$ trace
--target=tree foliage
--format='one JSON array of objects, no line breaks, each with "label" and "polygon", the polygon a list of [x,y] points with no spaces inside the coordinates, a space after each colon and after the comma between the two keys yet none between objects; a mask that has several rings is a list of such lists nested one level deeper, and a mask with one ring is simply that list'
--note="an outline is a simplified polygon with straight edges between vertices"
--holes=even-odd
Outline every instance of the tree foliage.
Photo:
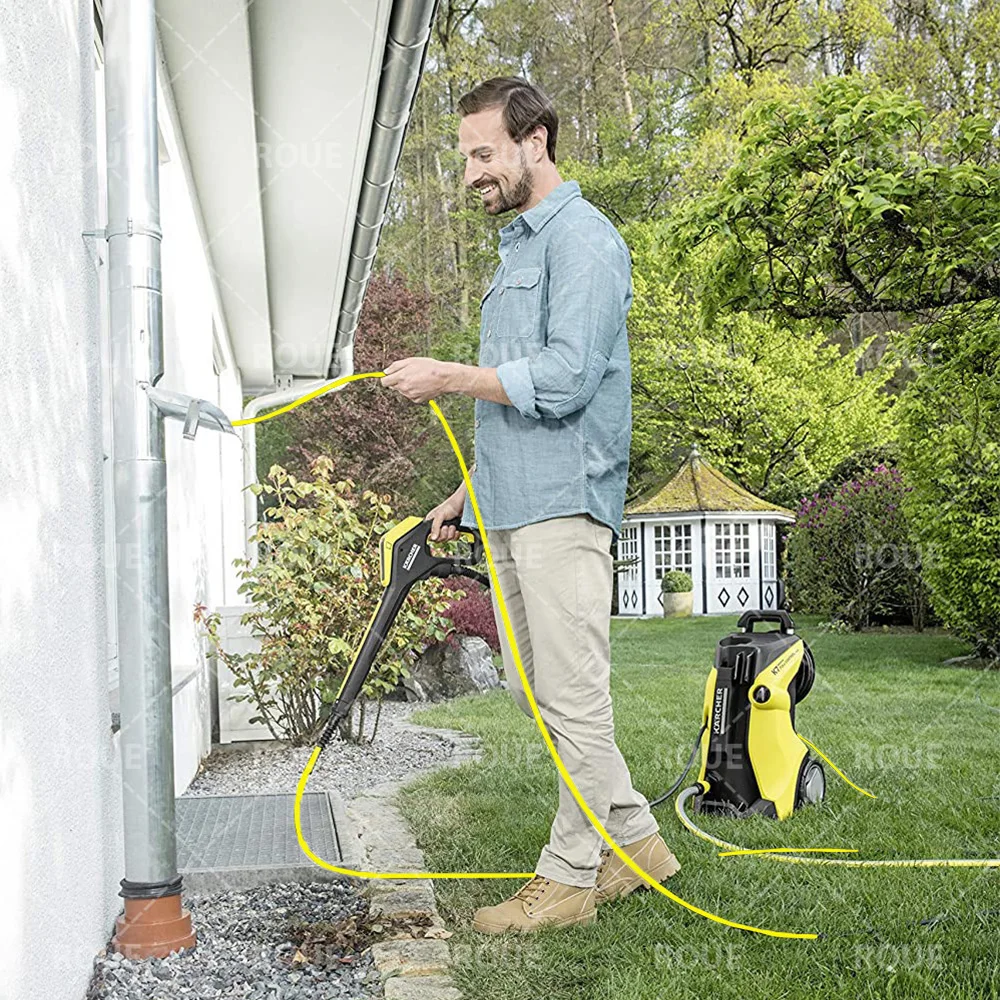
[{"label": "tree foliage", "polygon": [[881,390],[895,370],[889,362],[858,375],[857,366],[866,344],[848,352],[829,342],[815,323],[786,324],[744,313],[726,314],[709,327],[701,325],[697,300],[684,290],[693,275],[671,275],[655,240],[633,235],[635,301],[630,319],[634,418],[632,465],[633,486],[638,494],[695,444],[710,462],[725,470],[751,492],[784,505],[792,505],[853,451],[888,441],[894,433],[890,398]]},{"label": "tree foliage", "polygon": [[901,399],[901,454],[912,488],[906,506],[919,538],[928,553],[925,576],[932,592],[935,607],[945,622],[970,641],[981,654],[1000,667],[1000,327],[995,310],[982,305],[972,309],[956,310],[927,327],[912,331],[913,348],[922,350],[925,360]]},{"label": "tree foliage", "polygon": [[709,254],[708,278],[698,291],[710,315],[719,309],[779,311],[793,318],[820,317],[839,319],[864,312],[912,313],[1000,296],[1000,169],[992,122],[977,114],[961,118],[952,129],[932,118],[922,104],[854,77],[827,79],[795,99],[768,100],[752,106],[741,120],[742,140],[736,161],[714,190],[679,207],[671,219],[667,242],[675,266],[682,266],[693,247]]}]

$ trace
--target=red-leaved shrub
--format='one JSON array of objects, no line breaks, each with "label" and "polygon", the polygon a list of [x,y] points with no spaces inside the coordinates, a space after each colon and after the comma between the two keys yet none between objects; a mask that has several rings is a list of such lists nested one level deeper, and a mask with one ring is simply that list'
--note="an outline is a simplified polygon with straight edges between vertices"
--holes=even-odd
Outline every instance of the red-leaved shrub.
[{"label": "red-leaved shrub", "polygon": [[444,581],[445,586],[451,589],[464,591],[466,596],[453,600],[443,612],[444,616],[451,621],[456,635],[477,636],[485,640],[495,654],[501,650],[491,599],[488,590],[476,581],[466,577],[451,577]]}]

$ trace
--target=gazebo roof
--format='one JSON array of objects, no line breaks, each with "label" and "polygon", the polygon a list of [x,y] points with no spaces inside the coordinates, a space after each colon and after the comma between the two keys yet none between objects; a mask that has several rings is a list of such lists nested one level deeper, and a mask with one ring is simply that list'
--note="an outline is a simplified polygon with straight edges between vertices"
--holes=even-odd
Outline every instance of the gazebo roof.
[{"label": "gazebo roof", "polygon": [[651,491],[626,507],[625,515],[741,511],[757,511],[774,513],[794,517],[792,510],[771,503],[755,496],[703,461],[695,448],[667,484]]}]

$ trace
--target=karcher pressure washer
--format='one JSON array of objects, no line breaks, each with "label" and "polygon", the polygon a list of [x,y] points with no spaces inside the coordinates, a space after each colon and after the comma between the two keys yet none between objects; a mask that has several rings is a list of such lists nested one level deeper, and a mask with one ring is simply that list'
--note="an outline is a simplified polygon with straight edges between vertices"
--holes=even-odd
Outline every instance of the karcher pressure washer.
[{"label": "karcher pressure washer", "polygon": [[[740,817],[759,814],[783,820],[799,807],[822,800],[825,793],[825,775],[821,764],[812,758],[795,731],[795,706],[807,696],[815,680],[815,661],[805,641],[795,634],[794,622],[785,610],[747,610],[738,621],[739,631],[721,639],[706,683],[700,736],[701,766],[697,781],[702,791],[695,796],[694,811]],[[764,622],[777,622],[777,629],[755,633],[754,626]]]}]

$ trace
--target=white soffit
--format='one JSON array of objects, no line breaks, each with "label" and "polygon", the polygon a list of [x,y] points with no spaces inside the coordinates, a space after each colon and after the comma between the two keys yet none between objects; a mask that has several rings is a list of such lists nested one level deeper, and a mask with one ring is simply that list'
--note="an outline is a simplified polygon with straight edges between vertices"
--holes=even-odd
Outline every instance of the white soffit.
[{"label": "white soffit", "polygon": [[157,20],[160,39],[203,218],[208,251],[237,362],[245,382],[270,383],[273,373],[263,231],[260,208],[250,51],[246,6],[242,0],[157,0]]},{"label": "white soffit", "polygon": [[329,367],[392,4],[390,0],[260,0],[157,0],[159,33],[186,142],[219,289],[244,386],[250,391],[271,386],[278,374],[322,379]]}]

